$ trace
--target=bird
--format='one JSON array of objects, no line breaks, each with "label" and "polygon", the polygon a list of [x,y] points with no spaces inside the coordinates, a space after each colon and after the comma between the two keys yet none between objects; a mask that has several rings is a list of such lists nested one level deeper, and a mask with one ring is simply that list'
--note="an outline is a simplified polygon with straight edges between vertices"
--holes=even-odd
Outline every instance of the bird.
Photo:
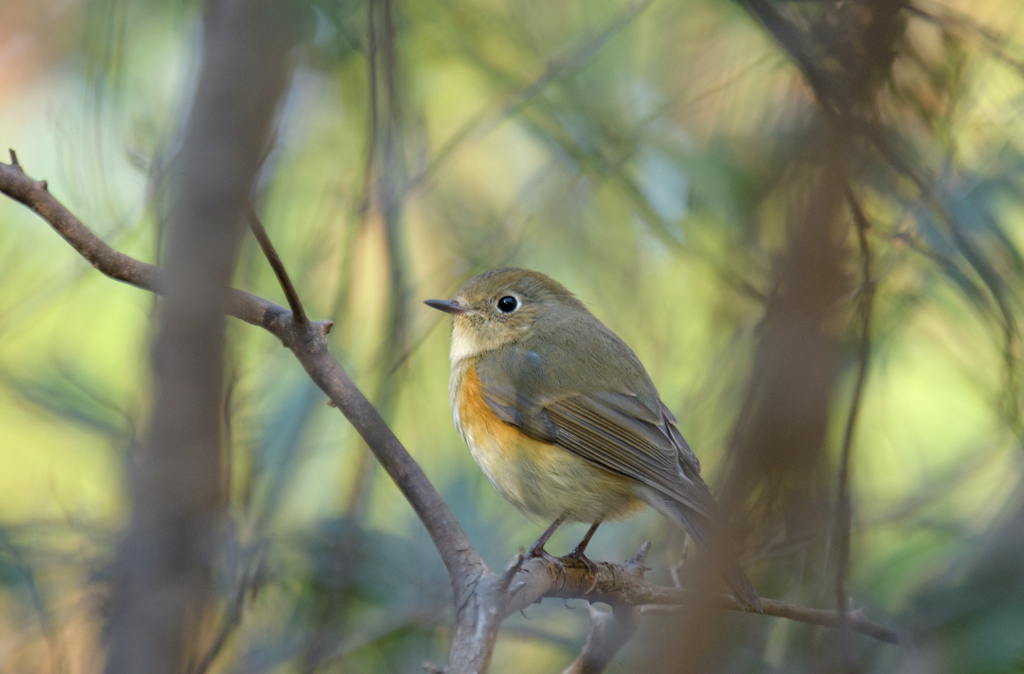
[{"label": "bird", "polygon": [[[627,518],[649,505],[687,532],[700,548],[707,549],[712,533],[722,522],[721,510],[700,474],[700,462],[679,431],[677,423],[636,354],[563,285],[538,271],[500,267],[471,278],[450,300],[427,300],[424,304],[452,315],[449,394],[455,426],[479,467],[497,490],[524,515],[553,523],[530,548],[528,556],[549,558],[564,572],[564,565],[543,548],[553,533],[564,522],[586,522],[592,527],[568,557],[579,560],[594,572],[596,586],[596,566],[584,553],[601,522]],[[760,598],[737,562],[731,559],[722,577],[744,607],[761,612]]]}]

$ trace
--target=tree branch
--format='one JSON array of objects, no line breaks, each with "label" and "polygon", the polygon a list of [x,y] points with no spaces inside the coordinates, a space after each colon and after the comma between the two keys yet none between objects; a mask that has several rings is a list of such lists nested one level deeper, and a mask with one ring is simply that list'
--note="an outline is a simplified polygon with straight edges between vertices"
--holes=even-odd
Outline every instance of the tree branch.
[{"label": "tree branch", "polygon": [[[643,576],[648,543],[635,557],[621,564],[595,562],[598,569],[596,587],[588,595],[587,591],[594,581],[594,574],[580,561],[568,557],[560,558],[565,566],[565,581],[563,586],[561,571],[546,559],[532,559],[523,564],[510,589],[510,599],[505,610],[506,616],[545,598],[584,599],[616,606],[644,606],[644,612],[669,612],[682,607],[697,606],[729,611],[745,612],[743,604],[729,594],[709,593],[648,583]],[[862,610],[847,611],[845,617],[838,611],[804,607],[776,600],[762,598],[763,615],[783,618],[803,623],[851,630],[885,642],[900,645],[908,640],[898,631],[870,620]]]},{"label": "tree branch", "polygon": [[[329,321],[309,322],[301,326],[287,309],[255,295],[231,289],[227,299],[227,313],[273,334],[294,353],[309,375],[354,426],[406,498],[430,534],[450,575],[457,606],[464,604],[474,585],[488,569],[448,507],[421,469],[329,352],[325,338],[333,324]],[[79,253],[104,275],[159,294],[163,290],[161,269],[116,251],[100,239],[48,192],[44,183],[33,180],[15,163],[8,165],[0,162],[0,191],[38,214]]]},{"label": "tree branch", "polygon": [[641,608],[634,606],[617,605],[612,612],[601,611],[588,604],[588,610],[590,617],[590,627],[587,640],[579,656],[564,670],[561,674],[598,674],[603,671],[638,629],[641,617]]}]

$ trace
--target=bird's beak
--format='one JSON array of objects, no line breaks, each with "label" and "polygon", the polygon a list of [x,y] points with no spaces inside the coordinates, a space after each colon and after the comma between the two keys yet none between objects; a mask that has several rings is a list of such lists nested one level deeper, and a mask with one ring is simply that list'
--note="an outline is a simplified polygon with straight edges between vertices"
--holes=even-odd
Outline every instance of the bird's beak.
[{"label": "bird's beak", "polygon": [[470,309],[461,305],[453,300],[427,300],[423,303],[433,308],[455,315],[467,313]]}]

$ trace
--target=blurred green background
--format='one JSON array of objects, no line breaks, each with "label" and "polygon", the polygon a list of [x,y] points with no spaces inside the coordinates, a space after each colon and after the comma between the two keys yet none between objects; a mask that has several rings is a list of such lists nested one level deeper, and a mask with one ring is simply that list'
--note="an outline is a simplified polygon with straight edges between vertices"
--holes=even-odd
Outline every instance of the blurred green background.
[{"label": "blurred green background", "polygon": [[[786,53],[738,5],[720,0],[605,1],[428,0],[394,3],[373,70],[369,67],[366,1],[319,0],[294,7],[305,27],[272,149],[259,182],[259,211],[312,316],[335,320],[331,349],[438,487],[486,561],[496,569],[547,526],[521,517],[485,480],[453,428],[448,402],[448,318],[421,305],[424,299],[451,296],[470,276],[500,265],[538,269],[564,283],[641,357],[714,486],[721,476],[788,221],[807,197],[806,155],[825,138],[813,96]],[[1020,672],[1024,658],[1024,529],[1020,516],[1021,452],[1022,176],[1020,111],[1024,101],[1021,4],[1016,0],[918,2],[903,11],[895,61],[875,103],[888,135],[931,186],[931,196],[877,157],[865,159],[855,186],[869,219],[876,282],[871,366],[852,453],[853,530],[849,588],[854,603],[885,624],[915,631],[924,646],[912,652],[855,637],[854,671]],[[421,661],[444,663],[452,614],[447,575],[421,524],[354,432],[271,335],[232,321],[225,411],[231,523],[217,571],[221,605],[209,617],[194,661],[213,654],[210,672],[421,672]],[[152,295],[101,277],[27,208],[0,198],[0,672],[93,672],[101,667],[105,572],[127,515],[127,476],[147,418]],[[146,261],[157,260],[165,191],[199,63],[201,12],[196,3],[143,0],[0,1],[0,148],[14,147],[25,169],[114,247]],[[753,535],[747,562],[763,596],[832,608],[835,554],[829,529],[776,538],[768,530]],[[813,668],[831,642],[825,630],[769,618],[730,616],[716,671],[794,671]],[[587,613],[551,601],[507,620],[499,640],[492,672],[556,671],[574,657],[586,635]],[[589,551],[593,559],[622,561],[651,539],[650,578],[666,584],[682,540],[660,516],[650,513],[601,528]],[[841,350],[827,450],[834,471],[853,385],[857,328],[851,295],[837,327]],[[284,303],[275,278],[252,240],[246,242],[234,285]],[[610,671],[638,672],[671,623],[653,614]],[[834,3],[777,3],[811,33],[824,25]],[[558,532],[548,549],[564,555],[585,531],[579,524]],[[844,271],[857,287],[857,264]]]}]

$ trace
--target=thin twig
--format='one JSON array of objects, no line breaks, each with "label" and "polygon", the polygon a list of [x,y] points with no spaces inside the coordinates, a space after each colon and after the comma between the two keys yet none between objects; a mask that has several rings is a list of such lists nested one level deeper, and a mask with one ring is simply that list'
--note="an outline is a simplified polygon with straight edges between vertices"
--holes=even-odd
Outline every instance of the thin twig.
[{"label": "thin twig", "polygon": [[513,114],[545,89],[549,84],[582,67],[602,49],[605,44],[627,27],[653,4],[654,0],[643,0],[627,6],[626,10],[614,18],[605,28],[576,48],[561,54],[550,60],[544,71],[531,81],[506,94],[503,101],[497,104],[488,104],[476,113],[440,147],[424,168],[414,175],[407,184],[407,190],[413,190],[432,178],[437,172],[455,153],[463,143],[474,137],[482,136],[497,127],[500,122]]},{"label": "thin twig", "polygon": [[253,233],[279,281],[293,314],[296,324],[305,325],[309,322],[300,299],[282,262],[252,204],[247,202],[245,206],[245,216],[250,228]]},{"label": "thin twig", "polygon": [[[370,156],[379,154],[379,175],[371,183],[369,171],[372,164],[367,163],[367,186],[374,186],[381,216],[388,269],[388,292],[389,304],[386,335],[374,359],[379,376],[372,401],[385,420],[390,417],[402,385],[401,377],[392,377],[399,356],[405,352],[408,335],[408,302],[401,237],[401,220],[406,190],[404,186],[405,170],[402,136],[401,101],[399,97],[397,43],[394,9],[390,0],[383,0],[382,7],[383,32],[378,43],[372,10],[375,2],[371,0],[368,10],[371,47],[370,75],[373,116],[372,133],[375,143],[370,149]],[[366,515],[366,507],[372,494],[376,464],[367,449],[360,447],[346,510],[354,521],[360,521]],[[383,67],[383,100],[385,107],[384,125],[380,126],[376,68],[372,65],[379,49]],[[380,145],[375,144],[380,130],[384,132]],[[367,188],[363,198],[368,200],[370,192]]]},{"label": "thin twig", "polygon": [[862,266],[862,282],[858,295],[858,312],[860,324],[857,376],[844,431],[839,470],[836,521],[836,531],[839,538],[839,547],[835,586],[837,607],[841,614],[846,615],[848,604],[846,580],[849,565],[850,543],[852,523],[852,506],[849,491],[850,458],[854,433],[869,369],[871,350],[871,322],[875,289],[872,273],[872,253],[867,237],[870,225],[848,181],[844,184],[846,197],[854,220]]},{"label": "thin twig", "polygon": [[260,589],[258,585],[261,567],[263,563],[262,559],[257,559],[255,564],[245,569],[235,588],[235,592],[228,606],[216,636],[213,642],[192,670],[190,674],[205,674],[223,649],[232,633],[241,625],[246,597]]},{"label": "thin twig", "polygon": [[934,11],[926,9],[915,4],[907,3],[906,8],[909,13],[946,31],[977,38],[981,47],[996,59],[1010,66],[1020,74],[1024,75],[1024,60],[1010,54],[1004,45],[1011,41],[1007,36],[1003,36],[976,22],[968,16],[951,11],[949,8],[936,6]]},{"label": "thin twig", "polygon": [[939,217],[939,221],[945,225],[956,247],[980,278],[988,290],[1002,317],[1003,327],[1003,354],[1006,379],[1005,391],[1012,407],[1008,411],[1016,418],[1018,414],[1015,408],[1014,395],[1017,364],[1016,350],[1019,339],[1019,330],[1004,281],[988,261],[978,246],[967,234],[963,225],[956,216],[946,205],[938,192],[889,141],[878,127],[870,126],[863,130],[867,138],[876,148],[895,171],[909,178],[915,185],[930,207]]}]

